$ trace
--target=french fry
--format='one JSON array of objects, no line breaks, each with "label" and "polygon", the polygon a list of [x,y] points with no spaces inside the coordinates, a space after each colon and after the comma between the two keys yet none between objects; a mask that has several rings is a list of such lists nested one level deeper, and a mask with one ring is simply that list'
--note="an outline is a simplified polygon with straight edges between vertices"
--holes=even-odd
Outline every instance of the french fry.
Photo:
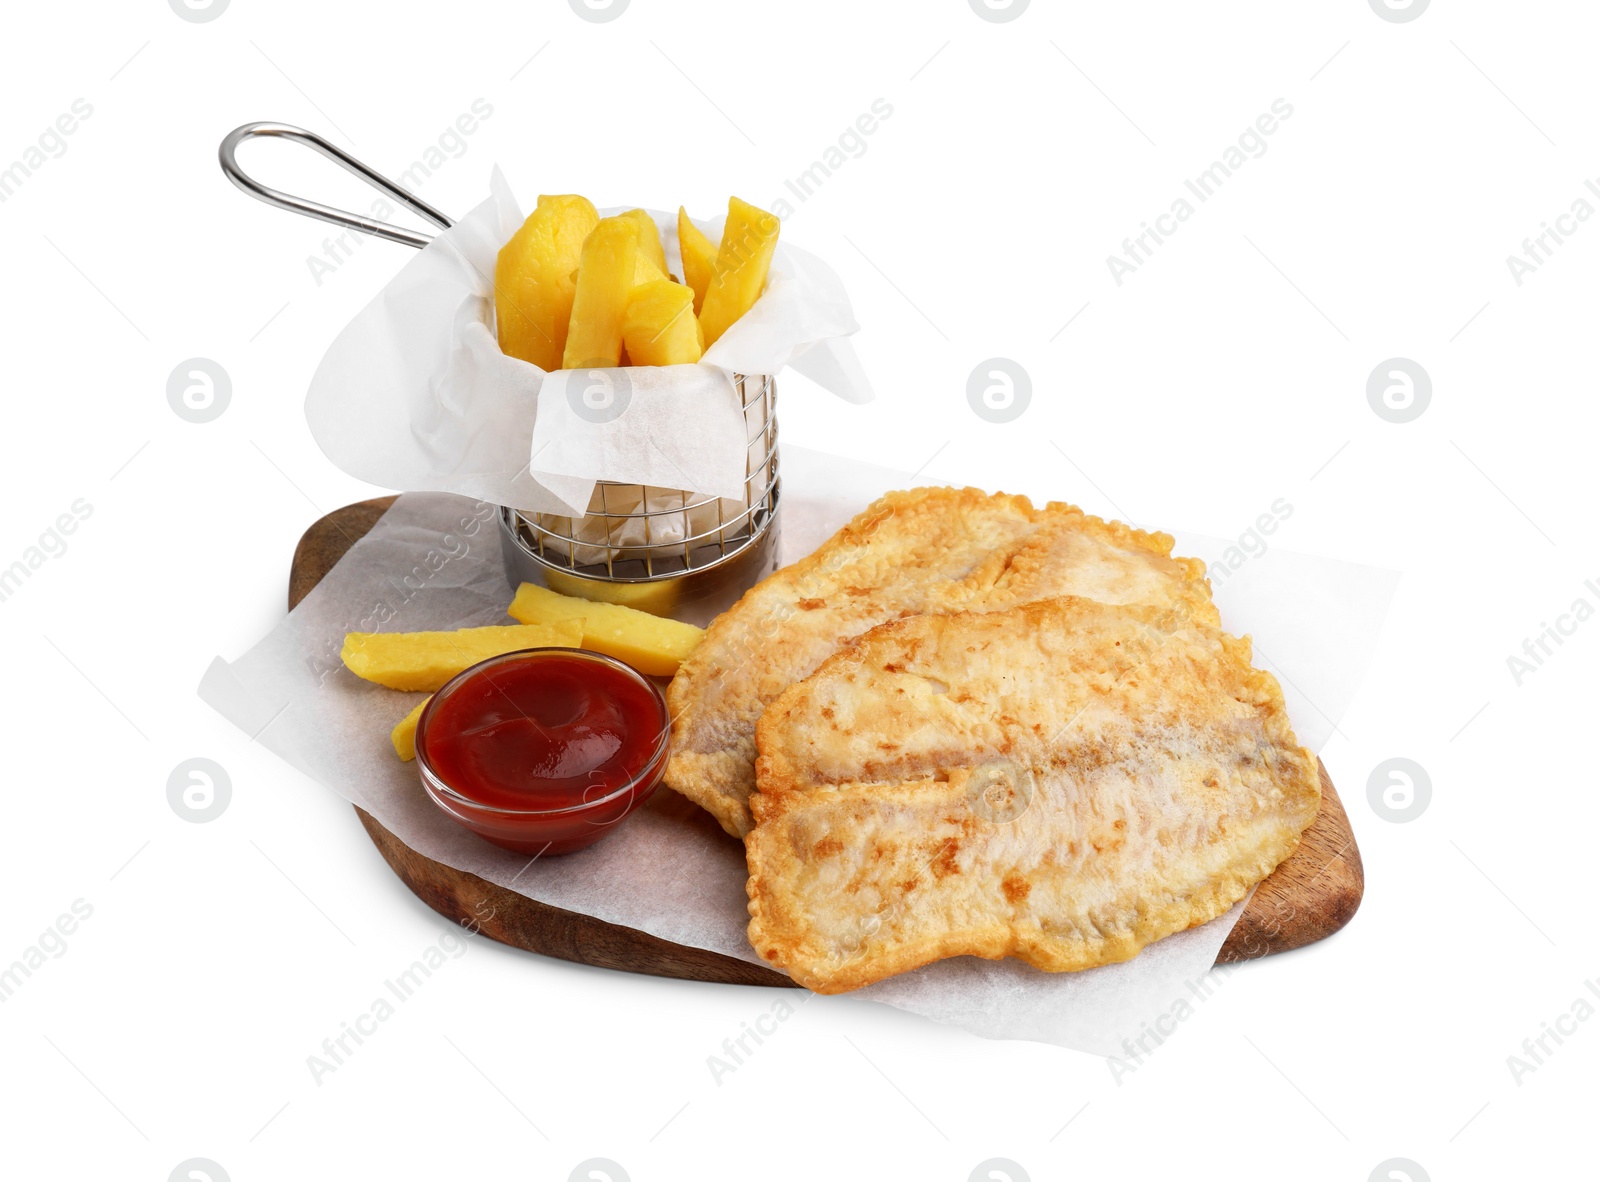
[{"label": "french fry", "polygon": [[347,633],[340,657],[348,669],[361,678],[396,690],[434,692],[458,673],[490,657],[527,648],[552,647],[580,647],[584,629],[579,615],[568,615],[549,622],[523,625],[468,628],[450,632],[381,633]]},{"label": "french fry", "polygon": [[600,220],[593,204],[578,195],[541,196],[533,213],[499,252],[495,272],[495,298],[498,338],[502,352],[550,371],[560,367],[570,319],[575,288],[572,275],[579,261],[583,244]]},{"label": "french fry", "polygon": [[733,323],[750,310],[763,291],[780,230],[780,219],[735,197],[730,199],[728,217],[700,314],[707,349],[711,348]]},{"label": "french fry", "polygon": [[622,215],[633,218],[640,226],[640,253],[650,259],[664,278],[667,274],[667,263],[658,228],[653,218],[644,209],[633,209]]},{"label": "french fry", "polygon": [[697,646],[705,631],[693,625],[653,615],[621,605],[598,602],[562,595],[535,584],[521,584],[508,613],[526,624],[554,625],[575,620],[581,621],[583,648],[620,659],[649,676],[673,676],[684,658]]},{"label": "french fry", "polygon": [[397,755],[401,761],[412,761],[416,754],[415,739],[420,716],[424,708],[431,699],[431,695],[421,702],[394,727],[391,733],[391,741]]},{"label": "french fry", "polygon": [[689,218],[684,208],[680,206],[677,224],[680,254],[684,281],[694,292],[694,312],[699,316],[717,257],[717,247]]},{"label": "french fry", "polygon": [[[636,257],[633,284],[635,288],[645,283],[669,277],[650,259],[645,251],[639,251]],[[570,278],[575,286],[578,272],[575,268],[570,274]]]},{"label": "french fry", "polygon": [[622,322],[634,283],[639,252],[640,227],[636,219],[624,215],[601,219],[583,245],[562,364],[565,369],[617,367],[622,347]]},{"label": "french fry", "polygon": [[698,363],[703,352],[700,340],[700,329],[693,311],[693,292],[689,287],[664,279],[638,285],[631,295],[623,326],[623,334],[630,365],[662,366]]},{"label": "french fry", "polygon": [[647,252],[641,249],[637,254],[633,281],[634,289],[649,282],[669,280],[666,272],[656,264]]}]

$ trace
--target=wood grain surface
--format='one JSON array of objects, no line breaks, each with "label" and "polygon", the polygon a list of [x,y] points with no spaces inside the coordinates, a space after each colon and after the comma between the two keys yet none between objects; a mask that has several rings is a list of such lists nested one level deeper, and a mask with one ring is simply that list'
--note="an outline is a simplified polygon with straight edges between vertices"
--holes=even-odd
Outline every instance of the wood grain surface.
[{"label": "wood grain surface", "polygon": [[[543,904],[417,854],[358,807],[359,819],[385,860],[405,885],[435,912],[511,946],[575,962],[660,976],[737,984],[793,986],[788,977],[759,965],[678,944],[588,916]],[[1348,923],[1359,906],[1364,888],[1363,864],[1345,810],[1326,770],[1319,762],[1323,799],[1320,811],[1296,852],[1260,885],[1219,953],[1218,963],[1242,961],[1300,947],[1328,937]],[[289,577],[289,608],[299,603],[357,540],[370,530],[396,498],[386,497],[347,506],[320,519],[307,530],[296,549]]]}]

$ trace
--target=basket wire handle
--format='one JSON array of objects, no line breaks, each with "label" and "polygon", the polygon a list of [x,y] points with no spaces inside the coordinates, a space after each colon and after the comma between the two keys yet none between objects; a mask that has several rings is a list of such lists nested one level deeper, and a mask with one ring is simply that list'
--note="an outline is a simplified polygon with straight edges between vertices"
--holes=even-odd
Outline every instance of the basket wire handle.
[{"label": "basket wire handle", "polygon": [[449,218],[317,134],[295,126],[276,122],[255,122],[240,126],[226,136],[219,147],[219,161],[224,174],[241,190],[264,203],[360,232],[421,249],[432,241],[432,236],[395,226],[288,194],[265,186],[244,172],[236,158],[237,148],[246,140],[258,137],[282,138],[297,141],[316,151],[441,229],[449,229],[453,223]]}]

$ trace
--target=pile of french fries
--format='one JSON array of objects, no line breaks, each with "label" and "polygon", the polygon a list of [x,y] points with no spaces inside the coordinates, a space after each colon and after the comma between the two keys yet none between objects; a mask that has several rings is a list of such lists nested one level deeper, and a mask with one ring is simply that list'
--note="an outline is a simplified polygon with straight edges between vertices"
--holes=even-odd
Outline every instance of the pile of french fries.
[{"label": "pile of french fries", "polygon": [[[394,690],[432,694],[470,666],[502,654],[533,648],[558,647],[583,648],[620,659],[648,676],[670,678],[704,635],[702,628],[623,606],[562,595],[538,585],[522,583],[507,611],[519,623],[444,631],[400,633],[348,633],[340,657],[354,675]],[[414,759],[416,727],[428,698],[424,698],[393,728],[390,739],[400,760]]]},{"label": "pile of french fries", "polygon": [[502,352],[548,370],[693,364],[755,303],[763,291],[781,226],[777,216],[732,197],[721,243],[714,245],[680,207],[677,220],[681,278],[672,273],[655,222],[642,208],[602,219],[591,202],[579,195],[540,196],[535,210],[499,253],[494,280],[498,338]]}]

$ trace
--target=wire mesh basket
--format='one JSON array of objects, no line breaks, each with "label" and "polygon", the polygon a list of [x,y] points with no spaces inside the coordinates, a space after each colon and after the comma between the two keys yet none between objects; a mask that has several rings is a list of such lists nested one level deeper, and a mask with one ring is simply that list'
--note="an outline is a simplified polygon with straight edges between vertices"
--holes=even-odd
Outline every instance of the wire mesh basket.
[{"label": "wire mesh basket", "polygon": [[[747,436],[746,471],[742,501],[635,484],[599,482],[587,513],[573,518],[501,508],[501,537],[510,581],[541,581],[563,593],[622,603],[701,624],[732,602],[732,598],[776,568],[779,483],[774,377],[734,374],[733,379],[743,410]],[[243,171],[236,152],[245,141],[263,136],[301,142],[441,229],[451,228],[451,219],[315,133],[285,123],[255,122],[234,129],[218,148],[223,173],[241,190],[265,203],[352,230],[419,248],[429,245],[431,236],[270,189]]]},{"label": "wire mesh basket", "polygon": [[501,525],[511,578],[521,579],[536,571],[555,590],[681,615],[690,604],[733,586],[741,590],[774,568],[780,484],[774,378],[769,375],[733,375],[745,422],[747,445],[743,498],[739,500],[651,486],[604,481],[597,483],[587,514],[575,517],[501,509]]}]

